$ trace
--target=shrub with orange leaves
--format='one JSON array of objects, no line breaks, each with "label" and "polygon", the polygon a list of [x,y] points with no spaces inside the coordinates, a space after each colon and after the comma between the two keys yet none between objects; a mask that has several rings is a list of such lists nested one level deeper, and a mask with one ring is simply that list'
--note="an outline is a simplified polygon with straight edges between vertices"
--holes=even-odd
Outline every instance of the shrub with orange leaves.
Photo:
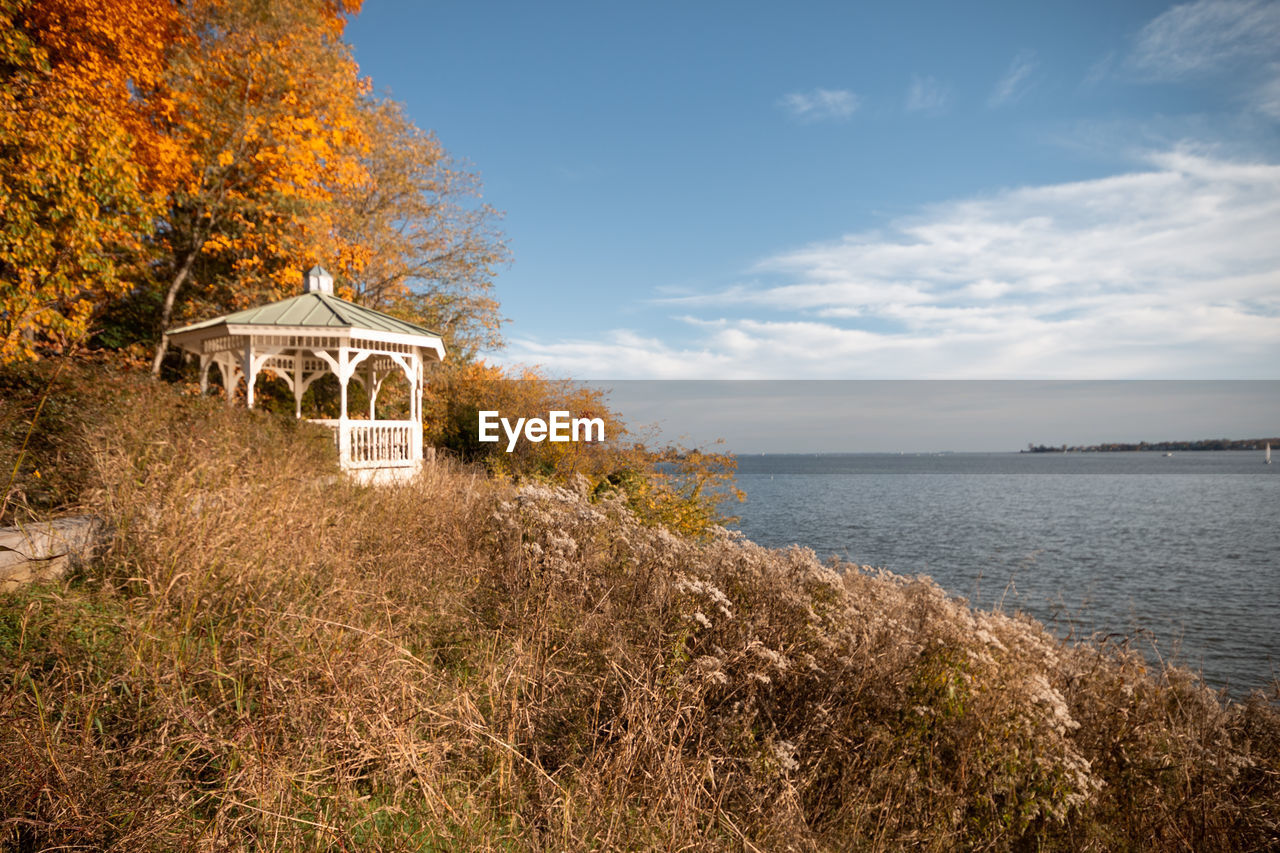
[{"label": "shrub with orange leaves", "polygon": [[[726,502],[743,498],[732,482],[736,464],[729,454],[676,447],[649,447],[630,431],[619,415],[608,407],[604,391],[569,380],[553,380],[530,368],[508,371],[478,361],[445,370],[429,383],[425,405],[428,442],[448,450],[468,461],[478,461],[499,478],[521,481],[534,480],[573,486],[597,498],[620,492],[641,521],[697,536],[728,520],[720,510]],[[505,437],[497,443],[479,442],[479,412],[494,411],[514,424],[517,418],[547,418],[550,411],[568,411],[571,418],[599,418],[605,423],[604,442],[560,442],[519,440],[509,453]]]},{"label": "shrub with orange leaves", "polygon": [[[567,380],[551,380],[530,369],[507,371],[480,361],[448,367],[428,383],[425,406],[428,441],[451,451],[466,460],[482,462],[493,473],[512,478],[541,478],[569,483],[579,474],[594,482],[607,473],[626,434],[625,425],[606,407],[601,392]],[[479,411],[494,410],[514,422],[515,418],[546,417],[551,410],[568,410],[573,417],[603,418],[605,424],[605,443],[519,441],[511,453],[506,452],[506,441],[487,443],[478,441]]]}]

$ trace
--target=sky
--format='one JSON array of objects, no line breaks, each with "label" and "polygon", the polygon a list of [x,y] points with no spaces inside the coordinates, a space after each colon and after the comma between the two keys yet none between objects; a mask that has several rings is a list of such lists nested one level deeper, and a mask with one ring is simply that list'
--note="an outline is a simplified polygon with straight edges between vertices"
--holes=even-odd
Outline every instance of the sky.
[{"label": "sky", "polygon": [[495,278],[508,344],[495,361],[539,365],[552,375],[612,379],[1275,379],[1280,365],[1280,1],[1230,0],[1037,3],[479,2],[369,0],[346,32],[363,72],[482,177],[486,202],[499,210],[513,260]]},{"label": "sky", "polygon": [[834,452],[888,453],[977,452],[1015,452],[1032,443],[1054,447],[1227,438],[1280,437],[1280,381],[1168,380],[1118,381],[1018,380],[788,380],[620,380],[594,385],[606,393],[611,408],[621,412],[635,436],[649,443],[728,450],[738,454]]}]

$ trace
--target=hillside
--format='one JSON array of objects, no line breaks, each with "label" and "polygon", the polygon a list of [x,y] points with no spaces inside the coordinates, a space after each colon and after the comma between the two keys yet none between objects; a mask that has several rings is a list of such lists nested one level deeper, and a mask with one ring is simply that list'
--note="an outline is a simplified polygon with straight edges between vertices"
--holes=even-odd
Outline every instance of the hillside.
[{"label": "hillside", "polygon": [[0,849],[193,850],[887,850],[891,849],[1258,850],[1280,845],[1280,705],[1261,696],[1233,704],[1179,670],[1153,672],[1122,643],[1066,644],[1020,615],[972,610],[927,580],[820,562],[808,550],[766,550],[725,531],[699,541],[639,523],[621,502],[546,483],[509,484],[444,460],[401,489],[363,489],[338,477],[327,434],[315,427],[185,396],[170,387],[91,367],[45,365],[0,373],[0,459],[7,479],[43,391],[52,388],[0,524],[80,509],[102,514],[115,532],[100,556],[62,581],[0,593]]}]

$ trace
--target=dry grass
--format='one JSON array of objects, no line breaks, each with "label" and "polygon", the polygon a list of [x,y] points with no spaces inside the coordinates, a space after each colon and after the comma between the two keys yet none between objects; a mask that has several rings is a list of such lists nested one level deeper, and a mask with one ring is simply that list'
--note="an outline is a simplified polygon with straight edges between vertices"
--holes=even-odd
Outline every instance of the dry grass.
[{"label": "dry grass", "polygon": [[336,476],[326,435],[273,418],[182,398],[146,383],[123,383],[112,396],[128,405],[81,418],[60,439],[89,463],[74,498],[108,516],[116,531],[110,550],[69,580],[0,597],[0,849],[213,850],[655,849],[714,850],[934,849],[1263,850],[1280,844],[1280,715],[1274,702],[1229,703],[1179,671],[1155,673],[1122,647],[1062,644],[1031,620],[967,609],[929,582],[817,562],[809,551],[768,551],[725,534],[699,543],[638,523],[619,501],[590,502],[573,490],[531,484],[516,490],[445,462],[399,490],[362,489]]}]

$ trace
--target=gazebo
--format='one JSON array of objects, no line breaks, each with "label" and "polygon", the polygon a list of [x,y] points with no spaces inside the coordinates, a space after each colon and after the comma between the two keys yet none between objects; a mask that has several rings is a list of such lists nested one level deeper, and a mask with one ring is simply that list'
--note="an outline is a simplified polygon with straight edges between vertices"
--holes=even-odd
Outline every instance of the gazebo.
[{"label": "gazebo", "polygon": [[[435,332],[334,296],[332,276],[317,266],[304,276],[304,291],[301,295],[168,331],[168,341],[199,358],[201,392],[207,393],[210,368],[217,365],[229,406],[242,377],[246,382],[246,406],[254,408],[254,384],[263,370],[283,380],[295,399],[295,417],[302,418],[302,397],[315,380],[326,374],[334,375],[341,387],[339,419],[308,419],[333,429],[342,469],[367,482],[407,479],[420,469],[423,457],[422,402],[426,363],[441,361],[445,355],[444,343]],[[406,420],[378,420],[376,400],[385,379],[399,369],[409,385],[410,417]],[[348,386],[352,379],[361,384],[369,398],[368,419],[355,419],[348,415]]]}]

